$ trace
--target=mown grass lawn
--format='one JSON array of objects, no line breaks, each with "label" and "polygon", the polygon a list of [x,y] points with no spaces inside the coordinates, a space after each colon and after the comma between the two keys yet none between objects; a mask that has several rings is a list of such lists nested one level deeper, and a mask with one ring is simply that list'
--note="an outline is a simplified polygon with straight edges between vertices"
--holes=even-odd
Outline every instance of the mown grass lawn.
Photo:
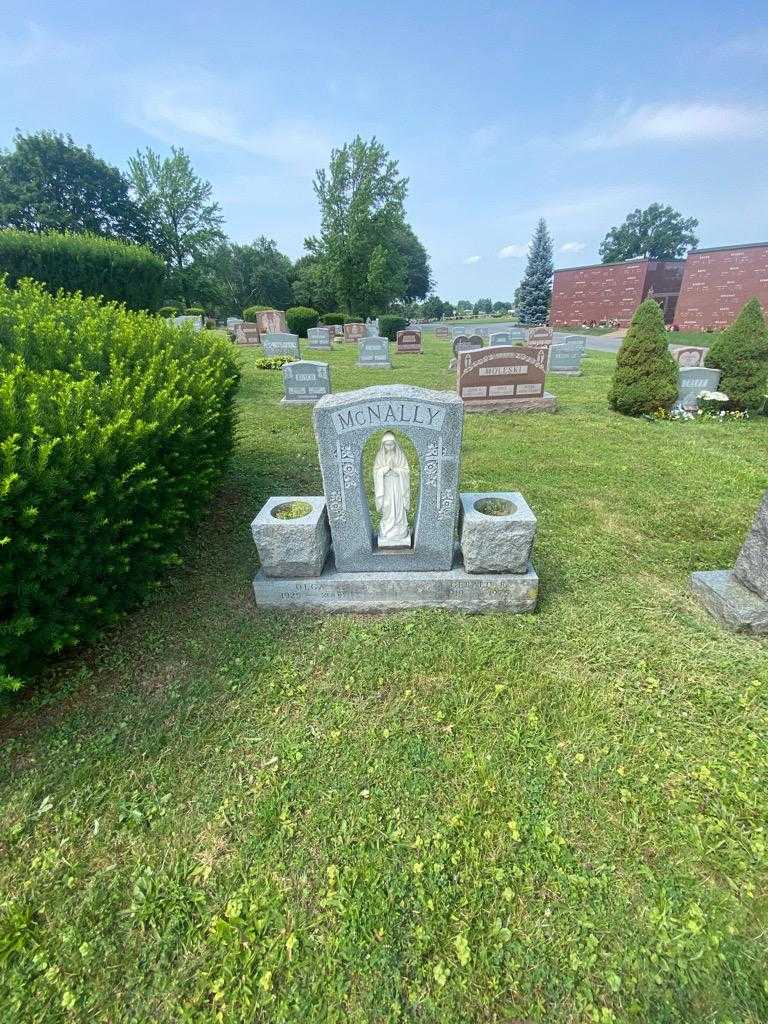
[{"label": "mown grass lawn", "polygon": [[[589,352],[582,379],[549,378],[562,406],[558,415],[469,416],[464,424],[463,489],[521,489],[540,519],[535,561],[541,580],[541,605],[536,616],[464,616],[433,611],[376,617],[264,614],[250,600],[249,583],[257,564],[248,523],[268,495],[322,493],[309,408],[282,409],[280,372],[254,371],[254,351],[245,351],[240,443],[221,503],[192,544],[186,568],[96,649],[61,663],[27,696],[8,703],[0,720],[0,1020],[19,1022],[472,1022],[705,1022],[755,1024],[768,1020],[766,956],[768,913],[768,643],[722,633],[687,593],[690,571],[731,565],[767,484],[768,422],[672,424],[625,419],[607,411],[605,396],[614,356]],[[356,370],[353,345],[332,352],[334,390],[399,380],[449,390],[448,343],[429,340],[425,356],[395,356],[393,371]]]}]

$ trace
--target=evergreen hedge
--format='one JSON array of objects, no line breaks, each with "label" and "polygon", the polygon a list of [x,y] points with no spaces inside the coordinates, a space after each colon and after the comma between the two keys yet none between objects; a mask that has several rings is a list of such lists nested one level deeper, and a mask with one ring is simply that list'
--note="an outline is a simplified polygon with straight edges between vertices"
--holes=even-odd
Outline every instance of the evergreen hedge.
[{"label": "evergreen hedge", "polygon": [[722,333],[709,349],[706,360],[706,366],[721,369],[722,373],[719,389],[729,396],[731,408],[742,410],[758,410],[764,408],[768,391],[768,331],[761,306],[757,298],[752,298],[744,306],[735,320]]},{"label": "evergreen hedge", "polygon": [[28,675],[49,655],[91,639],[145,596],[151,583],[178,560],[186,534],[206,510],[217,489],[233,443],[235,393],[239,377],[232,346],[216,336],[173,327],[160,318],[76,294],[51,296],[40,284],[26,280],[14,291],[0,279],[0,614],[0,688],[18,685],[11,677]]},{"label": "evergreen hedge", "polygon": [[270,310],[274,307],[259,305],[251,305],[242,310],[242,317],[244,321],[251,323],[256,322],[256,314],[261,311]]},{"label": "evergreen hedge", "polygon": [[395,315],[383,315],[379,317],[379,322],[380,336],[388,338],[390,342],[394,342],[398,331],[407,329],[409,322],[406,318]]},{"label": "evergreen hedge", "polygon": [[166,267],[162,259],[145,246],[122,242],[88,234],[46,233],[40,234],[4,228],[0,232],[0,275],[6,274],[8,284],[14,288],[23,278],[30,277],[41,282],[53,293],[61,289],[124,303],[130,309],[155,311],[160,303]]},{"label": "evergreen hedge", "polygon": [[319,314],[317,310],[309,307],[294,307],[286,310],[286,321],[289,332],[295,334],[299,337],[306,337],[308,329],[317,325]]},{"label": "evergreen hedge", "polygon": [[647,298],[636,310],[629,329],[617,355],[616,366],[608,397],[609,403],[613,409],[626,415],[635,416],[654,413],[660,409],[669,409],[678,397],[678,367],[669,351],[663,316],[660,306],[653,298]]},{"label": "evergreen hedge", "polygon": [[341,325],[344,323],[344,314],[338,312],[324,314],[319,317],[320,325],[330,326],[338,324]]}]

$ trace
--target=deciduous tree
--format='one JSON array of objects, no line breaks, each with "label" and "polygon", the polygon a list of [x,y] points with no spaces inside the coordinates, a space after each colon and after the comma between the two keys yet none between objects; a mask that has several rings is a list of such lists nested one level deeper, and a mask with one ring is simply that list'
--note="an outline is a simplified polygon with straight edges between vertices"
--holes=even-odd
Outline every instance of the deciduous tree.
[{"label": "deciduous tree", "polygon": [[696,218],[685,218],[670,206],[654,203],[644,210],[637,209],[628,215],[623,224],[611,228],[598,250],[604,263],[611,263],[635,258],[670,259],[683,257],[688,249],[697,245],[698,241],[695,230],[699,223]]}]

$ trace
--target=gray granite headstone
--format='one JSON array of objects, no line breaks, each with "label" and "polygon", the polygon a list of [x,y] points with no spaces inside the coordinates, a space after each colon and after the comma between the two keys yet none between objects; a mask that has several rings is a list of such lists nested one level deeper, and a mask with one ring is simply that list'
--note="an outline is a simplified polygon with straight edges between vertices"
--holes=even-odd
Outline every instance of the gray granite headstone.
[{"label": "gray granite headstone", "polygon": [[522,327],[509,327],[509,333],[511,337],[514,341],[527,341],[527,334],[526,330]]},{"label": "gray granite headstone", "polygon": [[332,345],[330,328],[326,327],[316,327],[308,329],[307,334],[309,348],[316,349],[330,349]]},{"label": "gray granite headstone", "polygon": [[191,324],[196,333],[201,331],[203,327],[203,318],[199,315],[182,315],[171,318],[171,322],[176,326],[183,326],[186,324]]},{"label": "gray granite headstone", "polygon": [[[458,482],[464,407],[458,395],[403,385],[391,385],[326,396],[316,404],[313,416],[337,570],[344,572],[408,572],[449,570],[454,559],[454,537],[458,508]],[[372,528],[363,474],[363,450],[370,435],[387,430],[403,433],[413,444],[419,460],[420,484],[415,517],[411,526],[413,541],[410,549],[379,549]]]},{"label": "gray granite headstone", "polygon": [[480,348],[484,347],[484,342],[483,337],[480,333],[476,332],[469,336],[469,340],[472,348]]},{"label": "gray granite headstone", "polygon": [[299,341],[298,336],[290,333],[268,333],[262,335],[262,345],[265,356],[275,356],[282,355],[291,356],[297,359],[300,358]]},{"label": "gray granite headstone", "polygon": [[688,411],[696,411],[698,407],[697,397],[701,391],[714,391],[718,389],[721,373],[719,369],[700,367],[693,368],[681,367],[678,374],[678,400],[677,405]]},{"label": "gray granite headstone", "polygon": [[734,574],[740,583],[768,603],[768,492],[766,490],[754,521],[735,564]]},{"label": "gray granite headstone", "polygon": [[244,322],[242,318],[234,317],[228,317],[226,320],[226,326],[228,330],[234,331],[236,327],[240,324]]},{"label": "gray granite headstone", "polygon": [[282,367],[284,386],[284,404],[309,404],[330,393],[331,388],[330,377],[330,368],[327,363],[316,361],[302,360],[286,364]]},{"label": "gray granite headstone", "polygon": [[510,331],[501,331],[490,334],[489,342],[490,346],[502,345],[506,346],[512,344],[512,335]]},{"label": "gray granite headstone", "polygon": [[553,344],[550,355],[549,370],[552,372],[576,375],[581,373],[581,364],[587,340],[582,336],[576,335],[565,336],[564,340],[557,341]]},{"label": "gray granite headstone", "polygon": [[367,336],[359,339],[358,350],[358,366],[390,368],[388,338]]}]

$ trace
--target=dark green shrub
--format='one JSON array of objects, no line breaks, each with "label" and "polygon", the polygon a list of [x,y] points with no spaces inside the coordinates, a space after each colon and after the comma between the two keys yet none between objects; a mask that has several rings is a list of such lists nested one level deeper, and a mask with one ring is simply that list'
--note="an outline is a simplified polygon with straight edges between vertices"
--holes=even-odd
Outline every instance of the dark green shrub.
[{"label": "dark green shrub", "polygon": [[383,315],[379,317],[380,333],[382,337],[387,337],[390,342],[395,342],[397,331],[404,330],[408,327],[409,321],[404,317],[396,315]]},{"label": "dark green shrub", "polygon": [[737,317],[711,346],[707,354],[706,365],[721,369],[722,373],[719,389],[729,396],[731,408],[739,410],[755,410],[763,408],[768,390],[768,331],[761,306],[757,298],[752,298],[744,306]]},{"label": "dark green shrub", "polygon": [[51,296],[37,282],[23,281],[15,292],[0,280],[0,636],[0,678],[30,674],[46,657],[79,643],[92,640],[124,611],[144,598],[152,582],[177,562],[187,533],[210,505],[233,446],[234,398],[239,376],[231,343],[215,335],[172,326],[160,318],[76,295]]},{"label": "dark green shrub", "polygon": [[365,317],[358,315],[345,315],[342,320],[342,324],[347,323],[354,323],[365,322]]},{"label": "dark green shrub", "polygon": [[191,306],[186,309],[186,315],[199,316],[205,316],[205,309],[200,306]]},{"label": "dark green shrub", "polygon": [[653,413],[661,409],[669,409],[676,400],[678,392],[678,367],[669,351],[666,331],[660,305],[652,298],[647,298],[636,310],[627,334],[617,355],[616,366],[608,397],[611,408],[626,415],[635,416]]},{"label": "dark green shrub", "polygon": [[52,294],[61,289],[125,303],[129,309],[155,311],[161,299],[165,267],[164,261],[147,247],[85,234],[68,234],[56,233],[38,234],[3,228],[0,232],[0,275],[6,273],[9,286],[14,287],[27,276],[45,284]]},{"label": "dark green shrub", "polygon": [[250,305],[243,310],[242,315],[243,319],[247,322],[251,322],[252,323],[256,321],[256,314],[261,311],[269,310],[273,308],[269,306],[255,305]]},{"label": "dark green shrub", "polygon": [[321,315],[319,319],[320,324],[325,326],[338,324],[342,325],[345,321],[344,315],[337,312],[335,313],[329,313]]},{"label": "dark green shrub", "polygon": [[308,329],[317,325],[319,314],[317,310],[307,307],[294,307],[286,310],[286,322],[289,332],[295,334],[299,337],[306,337]]},{"label": "dark green shrub", "polygon": [[161,306],[158,311],[158,315],[165,318],[170,318],[179,315],[179,309],[174,306]]}]

